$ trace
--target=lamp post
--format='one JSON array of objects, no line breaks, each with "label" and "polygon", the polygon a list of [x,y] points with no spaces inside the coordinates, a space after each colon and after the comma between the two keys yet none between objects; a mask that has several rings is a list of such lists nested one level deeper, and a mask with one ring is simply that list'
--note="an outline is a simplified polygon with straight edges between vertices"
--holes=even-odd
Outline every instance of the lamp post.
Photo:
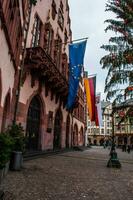
[{"label": "lamp post", "polygon": [[121,164],[117,156],[117,152],[115,150],[115,143],[114,128],[114,117],[115,109],[112,108],[112,144],[110,153],[110,157],[107,164],[107,167],[112,168],[121,168]]}]

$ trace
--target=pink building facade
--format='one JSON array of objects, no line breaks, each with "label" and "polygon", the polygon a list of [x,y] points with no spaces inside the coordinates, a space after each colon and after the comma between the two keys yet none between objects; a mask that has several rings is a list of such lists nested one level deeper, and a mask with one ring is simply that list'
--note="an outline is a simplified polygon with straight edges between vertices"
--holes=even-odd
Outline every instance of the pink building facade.
[{"label": "pink building facade", "polygon": [[[30,6],[30,1],[14,0],[15,1],[0,0],[0,6],[1,10],[0,15],[0,57],[4,59],[0,59],[0,121],[1,131],[4,131],[9,124],[11,124],[13,119],[14,119],[15,107],[17,99],[19,79],[20,72],[21,70],[21,83],[19,99],[16,116],[17,123],[21,123],[24,128],[27,139],[27,150],[38,150],[59,149],[68,148],[84,144],[84,89],[81,79],[78,95],[78,102],[72,113],[66,110],[65,106],[68,93],[68,78],[69,74],[68,65],[68,41],[72,41],[71,22],[69,15],[69,6],[67,0],[55,0],[37,1],[38,4]],[[26,50],[24,51],[25,46],[26,44]]]}]

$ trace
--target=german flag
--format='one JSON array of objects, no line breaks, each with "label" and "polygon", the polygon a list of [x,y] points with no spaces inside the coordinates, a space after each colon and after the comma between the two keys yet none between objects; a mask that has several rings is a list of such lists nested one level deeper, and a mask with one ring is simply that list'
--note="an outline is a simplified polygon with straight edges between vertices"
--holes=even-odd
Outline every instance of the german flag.
[{"label": "german flag", "polygon": [[84,79],[84,81],[86,94],[87,104],[89,112],[89,117],[91,121],[95,121],[96,117],[95,119],[96,106],[95,108],[96,100],[96,76],[93,77],[87,78]]}]

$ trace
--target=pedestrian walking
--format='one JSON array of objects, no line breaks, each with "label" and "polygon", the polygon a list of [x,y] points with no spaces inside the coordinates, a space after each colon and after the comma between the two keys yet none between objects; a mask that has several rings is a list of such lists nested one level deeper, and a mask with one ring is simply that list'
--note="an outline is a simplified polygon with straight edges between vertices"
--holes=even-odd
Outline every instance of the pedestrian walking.
[{"label": "pedestrian walking", "polygon": [[125,153],[127,149],[127,145],[125,143],[124,148]]},{"label": "pedestrian walking", "polygon": [[124,152],[124,145],[122,145],[122,152]]},{"label": "pedestrian walking", "polygon": [[106,147],[106,141],[104,141],[103,146],[105,149]]},{"label": "pedestrian walking", "polygon": [[127,152],[130,153],[131,147],[130,149],[130,145],[128,145],[127,148]]},{"label": "pedestrian walking", "polygon": [[108,149],[110,150],[112,145],[112,141],[110,139],[108,142]]}]

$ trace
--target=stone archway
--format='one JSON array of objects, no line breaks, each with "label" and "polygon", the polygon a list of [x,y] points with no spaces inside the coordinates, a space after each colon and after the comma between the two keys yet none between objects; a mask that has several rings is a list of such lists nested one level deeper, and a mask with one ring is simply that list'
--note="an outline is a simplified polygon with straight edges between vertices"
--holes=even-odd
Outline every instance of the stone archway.
[{"label": "stone archway", "polygon": [[84,143],[84,138],[83,131],[83,127],[81,127],[80,132],[80,144],[83,145]]},{"label": "stone archway", "polygon": [[7,95],[6,95],[3,109],[2,124],[1,131],[4,131],[7,127],[9,125],[10,119],[10,94],[9,91]]},{"label": "stone archway", "polygon": [[78,146],[78,127],[76,123],[74,126],[73,140],[73,144],[74,146]]},{"label": "stone archway", "polygon": [[68,114],[66,122],[66,143],[65,141],[66,145],[66,148],[69,148],[70,144],[69,146],[70,133],[70,116]]},{"label": "stone archway", "polygon": [[32,151],[37,150],[39,149],[40,135],[40,127],[41,111],[41,104],[40,99],[38,95],[37,95],[33,97],[29,105],[27,116],[26,134],[27,140],[27,150]]},{"label": "stone archway", "polygon": [[62,114],[61,109],[58,109],[55,115],[54,126],[54,133],[53,144],[53,148],[56,149],[60,149],[61,147],[61,140],[62,126],[63,117]]},{"label": "stone archway", "polygon": [[104,141],[103,137],[102,140],[101,138],[99,142],[101,147],[102,145],[103,147]]}]

